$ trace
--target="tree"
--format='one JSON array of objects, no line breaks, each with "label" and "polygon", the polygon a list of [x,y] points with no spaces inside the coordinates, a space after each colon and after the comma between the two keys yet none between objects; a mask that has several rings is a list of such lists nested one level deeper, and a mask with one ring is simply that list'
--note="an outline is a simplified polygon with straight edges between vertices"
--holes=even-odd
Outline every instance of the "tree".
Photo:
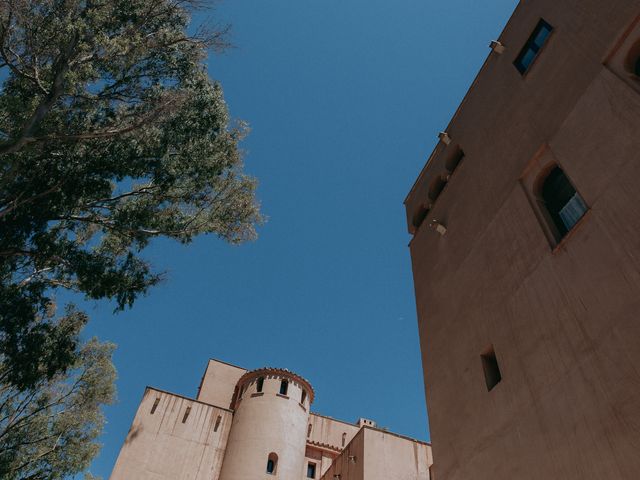
[{"label": "tree", "polygon": [[203,65],[207,49],[225,49],[227,27],[221,26],[188,34],[189,14],[196,4],[187,0],[0,0],[0,183],[0,359],[9,366],[6,381],[25,390],[60,373],[73,361],[78,341],[66,331],[68,319],[48,316],[47,311],[59,289],[82,293],[89,299],[114,299],[119,310],[129,306],[161,278],[140,254],[153,238],[164,236],[187,244],[198,234],[215,234],[233,244],[253,239],[261,218],[254,194],[255,181],[243,174],[238,143],[246,132],[243,124],[231,125],[220,85],[210,80]]},{"label": "tree", "polygon": [[[0,383],[0,478],[7,480],[51,480],[62,479],[84,471],[99,449],[96,439],[101,431],[104,420],[100,406],[113,402],[115,370],[111,361],[113,345],[99,342],[93,338],[77,350],[68,373],[58,373],[48,380],[42,380],[27,390],[20,389],[7,383]],[[85,321],[80,313],[71,311],[66,318],[73,324],[71,328],[77,333]],[[0,363],[0,378],[6,379],[7,371],[12,367]]]}]

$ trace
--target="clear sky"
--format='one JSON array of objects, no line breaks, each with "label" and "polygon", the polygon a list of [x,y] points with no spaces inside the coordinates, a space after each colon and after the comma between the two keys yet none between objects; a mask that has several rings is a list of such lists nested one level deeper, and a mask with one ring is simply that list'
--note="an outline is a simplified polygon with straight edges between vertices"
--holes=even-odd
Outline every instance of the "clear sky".
[{"label": "clear sky", "polygon": [[[488,42],[498,36],[518,1],[514,0],[321,0],[225,0],[212,18],[232,24],[234,49],[208,60],[210,75],[222,83],[232,115],[249,122],[252,131],[244,143],[246,171],[260,180],[258,195],[269,221],[260,229],[258,241],[234,248],[213,237],[203,237],[187,247],[163,240],[155,243],[145,254],[160,269],[168,271],[168,279],[128,311],[112,317],[109,304],[88,304],[92,320],[88,333],[117,343],[119,402],[108,409],[102,451],[91,472],[108,478],[146,385],[194,397],[208,358],[213,357],[251,369],[263,366],[287,367],[309,379],[317,392],[313,411],[349,421],[366,416],[395,432],[429,440],[406,226],[402,202],[437,141],[436,134],[445,127],[489,52]],[[204,11],[193,20],[200,21],[211,15]]]}]

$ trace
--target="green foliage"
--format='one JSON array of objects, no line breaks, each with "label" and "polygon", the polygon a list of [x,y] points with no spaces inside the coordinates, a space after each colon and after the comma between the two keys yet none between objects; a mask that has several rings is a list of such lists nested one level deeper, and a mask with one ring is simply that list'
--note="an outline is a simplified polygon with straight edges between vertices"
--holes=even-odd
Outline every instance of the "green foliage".
[{"label": "green foliage", "polygon": [[[26,390],[20,389],[6,382],[10,368],[7,364],[0,364],[0,478],[7,480],[49,480],[62,479],[84,471],[99,450],[99,445],[96,441],[104,422],[100,406],[113,402],[115,370],[111,361],[113,345],[101,343],[93,338],[76,351],[68,372],[55,374],[50,380],[40,380],[32,387]],[[76,335],[84,322],[76,323]]]},{"label": "green foliage", "polygon": [[255,181],[244,175],[238,143],[246,131],[242,124],[231,126],[220,86],[209,79],[203,64],[208,48],[224,49],[226,28],[221,26],[189,36],[187,29],[192,1],[177,0],[0,0],[0,77],[3,81],[0,97],[0,359],[10,367],[8,381],[22,389],[31,388],[43,379],[52,379],[68,365],[78,344],[67,330],[78,318],[72,310],[60,318],[48,314],[54,293],[60,289],[82,293],[89,299],[114,299],[119,310],[128,307],[162,277],[139,255],[154,237],[168,237],[187,244],[198,234],[215,234],[233,244],[255,238],[255,225],[262,221],[254,195]]}]

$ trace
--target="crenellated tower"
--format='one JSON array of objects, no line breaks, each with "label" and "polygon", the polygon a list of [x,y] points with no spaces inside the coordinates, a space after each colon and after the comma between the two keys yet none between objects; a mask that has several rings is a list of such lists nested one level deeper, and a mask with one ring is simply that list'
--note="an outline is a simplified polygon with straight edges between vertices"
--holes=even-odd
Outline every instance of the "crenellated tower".
[{"label": "crenellated tower", "polygon": [[220,480],[254,480],[270,474],[275,476],[280,480],[299,480],[305,467],[305,449],[310,407],[314,397],[313,388],[307,380],[289,370],[276,368],[262,368],[245,373],[238,381],[232,405],[234,412],[233,421],[222,466]]}]

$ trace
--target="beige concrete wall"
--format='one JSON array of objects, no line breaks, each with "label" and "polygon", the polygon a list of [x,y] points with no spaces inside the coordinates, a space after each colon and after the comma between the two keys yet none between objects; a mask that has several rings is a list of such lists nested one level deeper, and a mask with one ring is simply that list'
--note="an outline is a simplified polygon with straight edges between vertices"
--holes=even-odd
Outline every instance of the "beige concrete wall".
[{"label": "beige concrete wall", "polygon": [[[301,404],[302,385],[298,383],[291,377],[279,375],[270,375],[264,378],[263,392],[257,392],[255,379],[246,385],[241,399],[237,402],[220,478],[220,480],[254,480],[258,479],[299,480],[304,467],[306,435],[309,415],[309,394],[305,405]],[[273,452],[278,456],[276,476],[266,474],[268,455]],[[280,382],[284,378],[290,379],[287,396],[279,395]]]},{"label": "beige concrete wall", "polygon": [[[408,219],[412,219],[434,177],[442,173],[448,148],[460,145],[466,156],[429,213],[448,226],[444,238],[423,224],[410,242],[426,389],[435,462],[434,471],[437,480],[586,479],[637,479],[640,471],[640,386],[637,312],[640,308],[640,161],[640,88],[607,67],[640,10],[639,1],[619,0],[610,2],[537,0],[522,2],[499,40],[508,47],[505,55],[492,54],[448,129],[453,140],[451,147],[438,146],[406,202]],[[547,160],[560,164],[591,210],[558,246],[551,243],[522,179]],[[541,16],[556,29],[530,72],[523,78],[511,64]],[[493,344],[503,380],[488,393],[479,355]]]},{"label": "beige concrete wall", "polygon": [[340,449],[347,445],[357,433],[360,428],[356,425],[317,414],[311,413],[309,420],[309,425],[311,425],[311,434],[307,439],[310,443],[320,445],[333,447]]},{"label": "beige concrete wall", "polygon": [[364,437],[364,476],[366,480],[429,480],[429,468],[433,463],[430,446],[425,443],[416,441],[387,432],[364,427],[363,431]]},{"label": "beige concrete wall", "polygon": [[248,370],[215,359],[211,359],[208,363],[198,391],[197,400],[213,405],[219,406],[225,408],[230,408],[233,398],[236,385],[238,381]]},{"label": "beige concrete wall", "polygon": [[[182,397],[150,388],[147,388],[111,475],[110,480],[216,480],[219,474],[232,420],[231,412]],[[157,400],[157,407],[152,415],[151,411]],[[191,409],[183,424],[187,408]]]},{"label": "beige concrete wall", "polygon": [[424,443],[365,426],[359,432],[346,447],[323,476],[321,480],[335,480],[335,475],[339,475],[340,480],[429,480],[429,466],[433,463],[430,446]]}]

